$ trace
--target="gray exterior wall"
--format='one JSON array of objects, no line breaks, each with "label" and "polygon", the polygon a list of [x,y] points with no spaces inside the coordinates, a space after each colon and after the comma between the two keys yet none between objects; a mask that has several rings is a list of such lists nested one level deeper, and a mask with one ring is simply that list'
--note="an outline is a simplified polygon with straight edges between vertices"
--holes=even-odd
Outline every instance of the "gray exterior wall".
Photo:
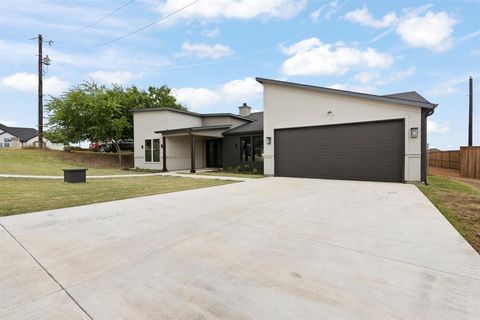
[{"label": "gray exterior wall", "polygon": [[[264,171],[263,161],[259,162],[250,161],[246,162],[241,162],[240,138],[248,136],[256,136],[260,135],[263,136],[263,132],[257,132],[255,133],[246,133],[231,135],[225,135],[223,142],[223,168],[226,169],[229,167],[235,167],[241,165],[245,163],[249,165],[250,169],[255,169],[262,172]],[[253,148],[252,151],[253,154]]]}]

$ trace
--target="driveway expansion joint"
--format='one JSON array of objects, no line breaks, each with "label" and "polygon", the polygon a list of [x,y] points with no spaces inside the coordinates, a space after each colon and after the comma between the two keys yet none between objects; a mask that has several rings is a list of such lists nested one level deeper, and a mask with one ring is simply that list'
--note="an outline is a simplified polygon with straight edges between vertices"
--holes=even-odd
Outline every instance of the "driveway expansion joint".
[{"label": "driveway expansion joint", "polygon": [[68,296],[89,319],[94,320],[93,318],[79,303],[66,289],[40,262],[19,240],[1,223],[0,224],[0,225],[12,238],[16,243],[22,247],[25,251],[47,274],[61,289],[54,292],[50,293],[51,294],[61,291],[64,291]]}]

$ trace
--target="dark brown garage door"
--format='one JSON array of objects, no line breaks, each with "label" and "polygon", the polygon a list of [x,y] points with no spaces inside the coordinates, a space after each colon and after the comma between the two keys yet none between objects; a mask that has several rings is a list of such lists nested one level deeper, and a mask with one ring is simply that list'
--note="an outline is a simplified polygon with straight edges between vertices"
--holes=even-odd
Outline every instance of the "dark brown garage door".
[{"label": "dark brown garage door", "polygon": [[336,179],[403,182],[404,154],[404,120],[371,122],[337,125],[282,129],[275,129],[275,175],[279,176]]}]

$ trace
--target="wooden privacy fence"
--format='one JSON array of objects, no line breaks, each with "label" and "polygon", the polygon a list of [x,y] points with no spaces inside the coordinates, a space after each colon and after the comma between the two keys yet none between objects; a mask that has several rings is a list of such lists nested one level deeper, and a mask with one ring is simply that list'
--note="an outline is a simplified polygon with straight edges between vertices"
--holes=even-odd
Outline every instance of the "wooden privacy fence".
[{"label": "wooden privacy fence", "polygon": [[429,165],[432,166],[459,170],[460,166],[460,150],[455,150],[453,151],[429,151]]},{"label": "wooden privacy fence", "polygon": [[460,147],[460,176],[463,177],[480,179],[480,145],[475,147]]},{"label": "wooden privacy fence", "polygon": [[432,166],[460,170],[460,176],[469,178],[473,178],[480,179],[480,146],[473,147],[461,147],[460,150],[446,151],[429,151],[429,165]]}]

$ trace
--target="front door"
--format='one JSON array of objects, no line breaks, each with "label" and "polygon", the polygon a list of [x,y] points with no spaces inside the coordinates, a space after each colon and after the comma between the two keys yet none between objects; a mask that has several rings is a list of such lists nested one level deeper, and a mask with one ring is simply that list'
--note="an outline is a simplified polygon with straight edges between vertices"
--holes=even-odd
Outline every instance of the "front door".
[{"label": "front door", "polygon": [[220,139],[209,139],[211,140],[206,140],[206,166],[209,167],[223,167],[223,149],[222,140]]}]

